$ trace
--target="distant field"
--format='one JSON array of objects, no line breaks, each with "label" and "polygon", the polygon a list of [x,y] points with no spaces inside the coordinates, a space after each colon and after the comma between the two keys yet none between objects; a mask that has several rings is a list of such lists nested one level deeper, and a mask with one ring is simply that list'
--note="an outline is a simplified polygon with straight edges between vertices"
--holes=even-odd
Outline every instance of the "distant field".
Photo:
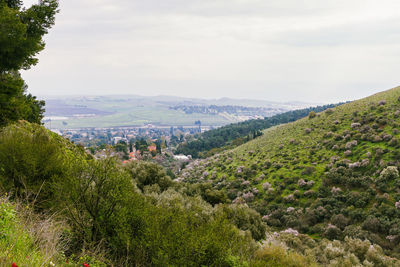
[{"label": "distant field", "polygon": [[67,120],[56,120],[51,122],[52,127],[59,128],[70,128],[93,127],[129,126],[142,126],[148,124],[161,125],[192,126],[196,120],[200,120],[203,125],[212,126],[219,126],[238,121],[236,120],[229,120],[225,117],[218,115],[192,114],[189,115],[182,112],[160,107],[154,107],[150,108],[146,107],[133,107],[129,112],[123,113],[117,113],[110,115],[85,118],[70,118]]},{"label": "distant field", "polygon": [[[46,114],[45,125],[52,128],[68,128],[101,127],[136,126],[143,126],[149,124],[160,126],[194,126],[196,121],[201,121],[202,125],[209,126],[220,126],[244,120],[247,118],[236,114],[221,113],[215,114],[194,113],[188,114],[181,110],[177,110],[170,108],[176,105],[238,105],[238,100],[223,99],[206,101],[201,99],[188,99],[164,96],[154,97],[128,96],[96,96],[94,97],[74,97],[54,98],[46,100]],[[243,105],[252,106],[257,105],[270,108],[273,114],[279,113],[307,105],[299,103],[278,103],[265,101],[249,100],[243,100]],[[50,122],[49,118],[53,118]]]}]

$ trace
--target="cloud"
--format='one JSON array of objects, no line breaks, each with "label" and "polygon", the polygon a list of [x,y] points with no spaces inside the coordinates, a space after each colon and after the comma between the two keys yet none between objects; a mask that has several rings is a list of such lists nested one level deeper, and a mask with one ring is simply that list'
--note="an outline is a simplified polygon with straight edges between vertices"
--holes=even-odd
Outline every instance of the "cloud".
[{"label": "cloud", "polygon": [[61,0],[61,10],[54,28],[46,39],[47,48],[40,56],[40,64],[24,74],[33,94],[87,94],[128,93],[152,95],[159,94],[212,97],[228,96],[277,100],[303,100],[328,102],[351,99],[395,86],[399,79],[397,73],[400,48],[400,1],[346,0],[329,1],[311,0],[282,0],[278,1],[258,0],[101,0]]}]

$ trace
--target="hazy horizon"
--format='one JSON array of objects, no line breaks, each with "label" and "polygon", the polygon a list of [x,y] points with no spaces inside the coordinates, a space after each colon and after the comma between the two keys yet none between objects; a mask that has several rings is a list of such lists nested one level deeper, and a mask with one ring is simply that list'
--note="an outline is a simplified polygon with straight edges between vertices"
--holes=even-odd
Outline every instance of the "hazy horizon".
[{"label": "hazy horizon", "polygon": [[[152,96],[167,95],[192,98],[215,99],[225,97],[240,99],[258,99],[277,102],[298,101],[316,103],[332,103],[357,99],[400,85],[398,76],[400,49],[400,2],[392,0],[381,1],[359,0],[329,2],[314,0],[297,1],[225,0],[172,0],[161,3],[153,0],[142,1],[136,0],[69,0],[60,2],[60,10],[55,25],[46,38],[46,48],[39,56],[39,64],[22,73],[29,87],[29,92],[35,95],[124,95],[131,94]],[[27,6],[37,0],[24,1]]]},{"label": "hazy horizon", "polygon": [[[288,101],[290,100],[284,101],[276,101],[267,99],[245,98],[247,97],[242,98],[238,97],[188,97],[173,95],[160,94],[156,95],[132,94],[113,94],[108,94],[67,94],[63,95],[57,94],[43,94],[45,95],[40,94],[36,95],[40,98],[45,99],[58,99],[62,97],[69,98],[95,97],[140,97],[148,98],[155,97],[165,97],[178,98],[190,100],[190,99],[197,100],[215,100],[213,101],[220,100],[228,99],[235,100],[245,100],[265,102],[286,103],[284,102],[296,103],[296,102],[304,104],[330,104],[332,103],[318,102],[309,102],[296,100]],[[349,99],[345,101],[350,101]]]}]

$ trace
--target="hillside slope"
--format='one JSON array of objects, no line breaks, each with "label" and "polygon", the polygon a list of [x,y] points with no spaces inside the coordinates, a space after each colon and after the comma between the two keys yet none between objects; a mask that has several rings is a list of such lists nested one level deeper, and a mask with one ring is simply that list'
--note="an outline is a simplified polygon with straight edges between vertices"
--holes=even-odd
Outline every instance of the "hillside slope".
[{"label": "hillside slope", "polygon": [[274,126],[295,121],[306,116],[311,112],[320,112],[337,106],[344,103],[339,103],[337,104],[330,104],[321,106],[311,107],[286,112],[262,119],[257,119],[247,120],[243,122],[231,124],[207,131],[201,134],[188,142],[183,143],[178,146],[176,153],[182,153],[180,154],[190,155],[195,158],[205,158],[227,149],[236,147],[258,136],[262,135],[261,130],[267,129]]},{"label": "hillside slope", "polygon": [[223,189],[232,202],[245,202],[263,215],[263,219],[268,225],[278,228],[292,228],[316,238],[325,237],[332,239],[342,239],[346,236],[367,239],[383,247],[388,254],[400,257],[400,182],[398,168],[400,164],[400,86],[387,91],[307,117],[298,121],[265,131],[265,135],[235,149],[208,159],[193,162],[182,172],[181,180],[191,183],[201,181],[212,184],[214,188]]}]

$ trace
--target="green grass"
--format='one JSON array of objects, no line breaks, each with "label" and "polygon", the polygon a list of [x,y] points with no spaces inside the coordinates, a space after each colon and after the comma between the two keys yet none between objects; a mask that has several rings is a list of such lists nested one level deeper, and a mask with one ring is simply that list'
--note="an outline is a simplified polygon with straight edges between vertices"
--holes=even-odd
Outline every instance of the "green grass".
[{"label": "green grass", "polygon": [[92,267],[104,267],[107,265],[95,258],[85,254],[78,256],[75,255],[68,259],[64,256],[63,249],[63,245],[60,239],[60,233],[65,228],[63,224],[58,224],[53,221],[47,216],[38,216],[29,206],[24,207],[20,204],[16,204],[9,200],[7,195],[0,197],[0,266],[9,267],[14,263],[21,267],[64,266],[62,267],[75,266],[83,266],[83,263],[88,263]]},{"label": "green grass", "polygon": [[51,255],[46,257],[44,253],[37,247],[32,238],[22,224],[20,218],[19,218],[14,206],[5,198],[0,198],[0,266],[11,266],[13,262],[20,266],[48,266],[51,260]]}]

